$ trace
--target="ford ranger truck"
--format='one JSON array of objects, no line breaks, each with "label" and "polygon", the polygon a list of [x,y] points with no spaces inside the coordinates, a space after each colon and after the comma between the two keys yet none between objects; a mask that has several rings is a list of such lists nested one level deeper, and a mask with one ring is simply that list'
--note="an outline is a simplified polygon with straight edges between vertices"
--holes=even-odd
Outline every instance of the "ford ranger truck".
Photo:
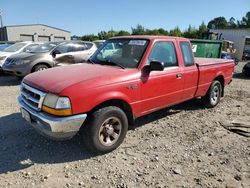
[{"label": "ford ranger truck", "polygon": [[[234,61],[225,59],[215,59],[195,58],[191,49],[190,41],[184,38],[157,36],[129,36],[127,37],[116,37],[106,41],[104,45],[98,49],[88,61],[88,63],[50,69],[31,74],[25,77],[21,85],[21,92],[18,98],[21,109],[22,117],[26,119],[38,132],[50,138],[62,140],[69,139],[81,132],[80,136],[82,137],[87,148],[98,153],[104,153],[112,151],[120,145],[124,139],[129,125],[133,124],[135,119],[158,110],[164,108],[195,98],[201,98],[205,105],[210,108],[215,107],[220,101],[224,94],[224,89],[232,80],[232,75],[234,68]],[[110,45],[115,47],[110,51]]]}]

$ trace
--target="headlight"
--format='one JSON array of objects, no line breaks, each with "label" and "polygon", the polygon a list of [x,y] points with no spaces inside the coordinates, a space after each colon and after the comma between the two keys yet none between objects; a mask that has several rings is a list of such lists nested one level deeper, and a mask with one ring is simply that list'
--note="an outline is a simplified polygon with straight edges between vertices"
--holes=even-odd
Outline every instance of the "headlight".
[{"label": "headlight", "polygon": [[31,60],[20,60],[22,59],[14,61],[14,64],[19,65],[25,64],[31,62]]},{"label": "headlight", "polygon": [[0,60],[4,60],[7,56],[0,56]]},{"label": "headlight", "polygon": [[67,116],[72,115],[71,105],[70,101],[68,97],[60,97],[56,95],[52,94],[47,94],[44,100],[42,108],[43,111],[48,113],[51,114],[59,116]]}]

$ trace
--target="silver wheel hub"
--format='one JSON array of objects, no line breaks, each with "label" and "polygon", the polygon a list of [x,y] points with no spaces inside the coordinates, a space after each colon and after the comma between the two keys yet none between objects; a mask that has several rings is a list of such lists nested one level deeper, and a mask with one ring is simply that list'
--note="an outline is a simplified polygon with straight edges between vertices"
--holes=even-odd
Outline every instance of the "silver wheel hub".
[{"label": "silver wheel hub", "polygon": [[211,102],[214,104],[216,104],[219,98],[220,92],[218,86],[215,86],[213,89],[212,93],[211,94]]},{"label": "silver wheel hub", "polygon": [[47,69],[44,67],[40,68],[37,70],[40,71]]},{"label": "silver wheel hub", "polygon": [[108,125],[108,127],[105,127],[106,131],[108,135],[112,135],[114,132],[114,127],[113,129],[112,125]]},{"label": "silver wheel hub", "polygon": [[116,117],[110,117],[105,120],[104,121],[101,126],[99,130],[99,140],[101,143],[102,144],[106,146],[111,146],[116,143],[119,138],[121,133],[122,125],[120,119]]}]

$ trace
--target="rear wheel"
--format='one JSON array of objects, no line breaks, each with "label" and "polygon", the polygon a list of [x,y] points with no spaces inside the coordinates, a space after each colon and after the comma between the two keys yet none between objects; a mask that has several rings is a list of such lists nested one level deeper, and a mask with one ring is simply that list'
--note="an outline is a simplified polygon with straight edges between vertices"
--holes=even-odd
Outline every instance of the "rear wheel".
[{"label": "rear wheel", "polygon": [[211,108],[215,107],[220,101],[221,96],[222,92],[222,86],[220,82],[216,80],[214,81],[213,81],[206,95],[202,99],[203,102],[206,107]]},{"label": "rear wheel", "polygon": [[39,64],[34,67],[32,72],[35,72],[44,70],[49,68],[47,65],[43,64]]},{"label": "rear wheel", "polygon": [[109,107],[104,107],[92,113],[85,124],[84,125],[82,130],[84,142],[87,148],[92,151],[96,153],[106,153],[111,151],[117,148],[123,141],[126,135],[126,134],[128,127],[128,122],[127,117],[123,110],[117,107],[113,106],[107,106]]}]

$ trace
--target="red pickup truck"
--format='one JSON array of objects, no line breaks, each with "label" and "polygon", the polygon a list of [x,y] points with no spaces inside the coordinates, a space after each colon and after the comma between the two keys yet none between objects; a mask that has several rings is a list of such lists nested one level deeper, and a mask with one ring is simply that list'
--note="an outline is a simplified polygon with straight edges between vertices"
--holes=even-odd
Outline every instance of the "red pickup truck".
[{"label": "red pickup truck", "polygon": [[103,153],[112,151],[120,145],[124,139],[129,125],[132,125],[135,119],[142,116],[163,108],[195,98],[201,98],[206,106],[210,108],[216,106],[224,94],[224,87],[232,81],[232,75],[234,68],[234,63],[232,60],[220,59],[195,59],[191,49],[190,40],[183,38],[156,36],[131,36],[127,37],[116,37],[106,41],[102,47],[97,50],[93,56],[89,59],[88,63],[50,69],[32,74],[25,77],[21,85],[21,92],[18,100],[21,107],[22,117],[26,119],[34,128],[44,135],[54,139],[70,139],[80,131],[83,139],[87,147],[93,151]]}]

